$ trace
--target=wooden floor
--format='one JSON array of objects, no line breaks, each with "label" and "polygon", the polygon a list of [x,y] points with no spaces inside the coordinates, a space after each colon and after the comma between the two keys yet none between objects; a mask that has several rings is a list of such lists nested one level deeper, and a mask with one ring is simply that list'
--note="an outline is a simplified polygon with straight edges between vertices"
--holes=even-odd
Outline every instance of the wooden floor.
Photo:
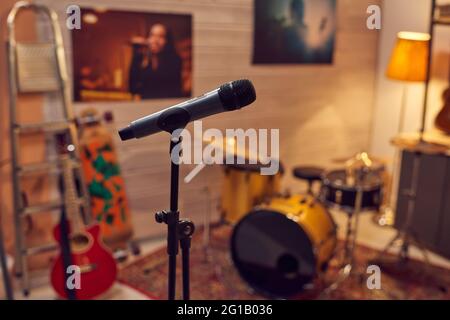
[{"label": "wooden floor", "polygon": [[[359,243],[378,249],[382,249],[392,238],[395,234],[395,231],[389,228],[382,228],[375,225],[372,221],[372,214],[362,214],[360,222],[360,226],[358,240]],[[137,291],[123,284],[117,283],[99,299],[112,300],[137,300],[148,299],[148,297]],[[26,299],[56,299],[55,295],[48,283],[47,272],[34,275],[32,283],[33,287],[30,296]],[[346,215],[340,212],[332,212],[333,216],[338,226],[338,237],[343,238],[345,234],[346,219]],[[165,239],[155,239],[142,244],[141,250],[144,255],[164,245]],[[435,264],[450,268],[450,261],[434,254],[430,254],[431,262]],[[420,252],[413,247],[410,254],[417,259],[422,259]],[[20,292],[16,290],[16,299],[25,299]]]}]

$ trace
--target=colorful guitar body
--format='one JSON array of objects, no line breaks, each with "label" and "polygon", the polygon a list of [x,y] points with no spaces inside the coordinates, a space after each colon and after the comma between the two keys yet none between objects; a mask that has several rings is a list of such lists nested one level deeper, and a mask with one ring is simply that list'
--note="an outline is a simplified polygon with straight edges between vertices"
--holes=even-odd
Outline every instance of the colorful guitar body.
[{"label": "colorful guitar body", "polygon": [[133,234],[133,228],[130,210],[129,209],[124,179],[121,174],[118,158],[112,134],[100,120],[96,111],[92,109],[86,109],[82,114],[81,121],[80,150],[80,154],[85,181],[89,190],[91,205],[91,214],[95,221],[100,225],[101,235],[104,242],[107,246],[113,250],[126,248]]},{"label": "colorful guitar body", "polygon": [[[100,238],[100,228],[97,224],[88,228],[83,232],[71,235],[71,262],[80,268],[80,287],[75,290],[77,299],[91,299],[96,297],[108,290],[113,284],[116,278],[117,270],[116,263],[112,255],[103,245]],[[51,282],[53,287],[61,298],[67,298],[66,281],[66,276],[64,273],[64,265],[61,253],[56,259],[53,265],[51,273]],[[54,236],[57,242],[61,242],[60,227],[59,225],[54,228]],[[74,274],[72,271],[69,276]],[[67,282],[71,283],[70,278]]]}]

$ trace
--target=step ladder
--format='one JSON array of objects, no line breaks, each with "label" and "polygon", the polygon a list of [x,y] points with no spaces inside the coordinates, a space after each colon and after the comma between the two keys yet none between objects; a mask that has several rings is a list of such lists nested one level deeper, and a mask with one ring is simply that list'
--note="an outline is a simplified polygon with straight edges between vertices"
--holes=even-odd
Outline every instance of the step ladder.
[{"label": "step ladder", "polygon": [[[62,156],[43,163],[21,164],[19,157],[21,136],[37,133],[42,133],[55,138],[64,136],[69,150],[75,178],[79,181],[80,189],[78,202],[82,209],[85,223],[90,222],[90,216],[88,192],[84,181],[79,159],[77,133],[74,116],[69,95],[68,80],[62,36],[56,12],[45,6],[24,1],[19,1],[14,6],[7,17],[8,35],[8,62],[9,72],[11,143],[13,202],[15,227],[16,263],[16,275],[21,278],[21,285],[24,295],[28,295],[30,289],[27,256],[57,249],[56,243],[33,247],[27,247],[23,225],[24,218],[31,215],[38,220],[40,212],[53,212],[58,213],[65,204],[63,199],[37,205],[28,205],[22,194],[21,181],[23,177],[35,174],[61,174],[62,168]],[[26,93],[59,95],[63,111],[63,120],[49,122],[26,124],[19,123],[17,117],[17,101],[19,96]],[[53,35],[53,39],[49,41],[28,43],[16,41],[15,32],[16,17],[24,10],[31,10],[38,17],[48,19]]]}]

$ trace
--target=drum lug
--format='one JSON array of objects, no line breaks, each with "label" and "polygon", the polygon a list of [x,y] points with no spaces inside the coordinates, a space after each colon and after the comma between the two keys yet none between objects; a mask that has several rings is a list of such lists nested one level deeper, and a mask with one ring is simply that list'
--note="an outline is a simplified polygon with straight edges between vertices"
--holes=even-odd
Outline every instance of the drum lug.
[{"label": "drum lug", "polygon": [[296,215],[292,214],[287,214],[287,216],[286,217],[291,220],[295,222],[296,223],[298,223],[299,219],[300,218]]},{"label": "drum lug", "polygon": [[323,244],[323,240],[322,242],[318,244],[318,245],[313,248],[313,253],[316,258],[316,261],[319,253],[319,249]]},{"label": "drum lug", "polygon": [[291,193],[290,189],[286,189],[282,196],[283,198],[287,199],[291,197]]},{"label": "drum lug", "polygon": [[329,261],[326,261],[322,263],[320,267],[321,272],[326,272],[329,266]]},{"label": "drum lug", "polygon": [[381,200],[379,195],[375,193],[373,198],[374,204],[379,205],[381,201],[379,200]]},{"label": "drum lug", "polygon": [[335,199],[336,203],[340,205],[341,203],[342,205],[342,199],[343,195],[342,191],[338,190],[335,193]]}]

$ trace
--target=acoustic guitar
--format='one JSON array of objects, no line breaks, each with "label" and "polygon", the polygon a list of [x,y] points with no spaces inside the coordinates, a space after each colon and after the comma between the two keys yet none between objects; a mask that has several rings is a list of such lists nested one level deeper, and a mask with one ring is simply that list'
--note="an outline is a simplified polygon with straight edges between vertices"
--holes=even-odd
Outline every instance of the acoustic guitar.
[{"label": "acoustic guitar", "polygon": [[[101,241],[100,236],[100,229],[98,225],[94,225],[86,228],[81,220],[80,209],[80,205],[76,188],[70,156],[63,156],[62,165],[64,188],[65,212],[70,222],[60,221],[66,225],[59,225],[54,228],[54,236],[63,249],[65,237],[61,234],[61,230],[67,230],[69,235],[70,251],[70,263],[77,268],[73,270],[67,270],[66,266],[69,259],[63,251],[57,257],[53,265],[51,272],[51,283],[54,289],[61,298],[71,298],[68,294],[73,290],[77,299],[91,299],[103,293],[111,287],[115,281],[117,272],[116,263],[112,255],[105,247]],[[71,281],[70,276],[77,277],[74,270],[79,270],[79,287],[76,281]]]},{"label": "acoustic guitar", "polygon": [[437,116],[435,120],[435,126],[440,130],[448,134],[450,134],[450,87],[444,91],[443,96],[444,106]]}]

